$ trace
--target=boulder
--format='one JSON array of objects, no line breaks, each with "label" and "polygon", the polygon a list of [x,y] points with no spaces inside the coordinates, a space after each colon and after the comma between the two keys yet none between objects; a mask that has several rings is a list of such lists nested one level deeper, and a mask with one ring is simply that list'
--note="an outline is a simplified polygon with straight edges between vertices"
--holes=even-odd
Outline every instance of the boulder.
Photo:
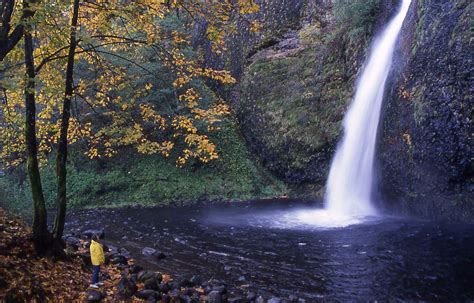
[{"label": "boulder", "polygon": [[147,280],[145,280],[144,285],[145,289],[150,290],[158,290],[159,288],[159,282],[157,282],[156,278],[151,278]]},{"label": "boulder", "polygon": [[119,251],[120,254],[129,258],[131,257],[131,253],[125,248],[120,248]]},{"label": "boulder", "polygon": [[222,285],[218,286],[214,286],[212,289],[212,291],[216,291],[220,293],[222,295],[227,293],[227,290],[225,285]]},{"label": "boulder", "polygon": [[122,255],[115,255],[110,259],[110,263],[115,264],[120,264],[127,265],[128,263],[128,261],[126,257]]},{"label": "boulder", "polygon": [[192,276],[189,280],[189,281],[192,285],[190,286],[196,286],[201,285],[202,282],[202,278],[200,276],[196,275]]},{"label": "boulder", "polygon": [[168,295],[170,298],[171,302],[181,302],[181,293],[178,289],[174,289],[168,293]]},{"label": "boulder", "polygon": [[123,277],[120,281],[117,286],[119,296],[123,299],[128,299],[132,297],[137,291],[138,289],[136,285],[125,277]]},{"label": "boulder", "polygon": [[168,283],[164,283],[164,282],[160,284],[159,287],[159,291],[162,293],[166,293],[171,290],[171,288]]},{"label": "boulder", "polygon": [[222,296],[220,292],[218,291],[212,290],[208,295],[208,299],[209,303],[219,303],[223,302]]},{"label": "boulder", "polygon": [[108,245],[108,251],[106,252],[113,254],[118,254],[119,252],[118,247],[112,245]]},{"label": "boulder", "polygon": [[156,249],[149,247],[144,247],[142,250],[142,254],[145,256],[150,256],[154,255],[157,251]]},{"label": "boulder", "polygon": [[86,230],[81,233],[81,237],[88,239],[91,239],[93,235],[98,235],[100,239],[103,239],[105,236],[105,232],[102,228],[102,230],[101,230],[90,229]]},{"label": "boulder", "polygon": [[247,301],[252,301],[256,300],[257,297],[255,293],[251,291],[250,290],[247,294],[247,298],[246,296]]},{"label": "boulder", "polygon": [[185,279],[184,279],[180,281],[179,284],[179,288],[182,288],[191,287],[195,285],[189,281],[191,280]]},{"label": "boulder", "polygon": [[155,300],[157,296],[157,292],[153,290],[149,289],[143,289],[145,290],[138,291],[135,293],[135,297],[145,300],[151,297],[155,298]]},{"label": "boulder", "polygon": [[169,285],[172,291],[174,289],[179,289],[180,287],[180,283],[177,281],[173,281],[169,283]]},{"label": "boulder", "polygon": [[105,298],[105,295],[99,291],[98,290],[94,290],[90,289],[91,290],[88,290],[86,294],[87,296],[86,300],[88,301],[86,302],[94,303],[101,302],[101,300]]},{"label": "boulder", "polygon": [[153,255],[155,256],[157,260],[161,260],[167,257],[166,256],[163,252],[162,252],[158,251]]},{"label": "boulder", "polygon": [[294,303],[298,303],[298,297],[295,295],[290,295],[288,298],[290,302]]},{"label": "boulder", "polygon": [[135,266],[134,264],[131,268],[131,273],[133,274],[137,274],[144,269],[143,268],[143,267],[137,264]]},{"label": "boulder", "polygon": [[137,274],[137,278],[139,282],[144,282],[147,280],[153,279],[156,281],[157,285],[162,282],[162,276],[160,273],[149,270],[142,270]]},{"label": "boulder", "polygon": [[162,295],[161,299],[161,303],[167,303],[171,302],[170,296],[169,296],[165,294],[163,295]]},{"label": "boulder", "polygon": [[67,236],[69,237],[65,237],[64,240],[66,244],[73,247],[77,249],[81,244],[80,239],[76,238],[78,237],[71,236]]}]

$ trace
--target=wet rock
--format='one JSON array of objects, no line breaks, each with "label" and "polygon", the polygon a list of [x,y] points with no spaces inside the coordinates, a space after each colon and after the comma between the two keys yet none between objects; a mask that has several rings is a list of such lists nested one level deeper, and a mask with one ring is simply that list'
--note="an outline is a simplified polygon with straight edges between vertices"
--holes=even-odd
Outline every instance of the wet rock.
[{"label": "wet rock", "polygon": [[184,295],[191,296],[194,294],[194,289],[190,287],[187,288],[182,292]]},{"label": "wet rock", "polygon": [[157,252],[156,249],[149,247],[144,247],[142,250],[142,254],[145,256],[151,256],[155,254]]},{"label": "wet rock", "polygon": [[170,296],[166,294],[162,295],[161,299],[161,303],[167,303],[171,302]]},{"label": "wet rock", "polygon": [[270,299],[266,302],[269,303],[282,303],[282,300],[280,298],[274,297]]},{"label": "wet rock", "polygon": [[180,287],[180,283],[177,281],[171,281],[173,282],[169,283],[169,285],[172,290],[174,289],[178,289]]},{"label": "wet rock", "polygon": [[127,257],[127,258],[131,257],[131,253],[125,248],[120,248],[119,251],[120,254]]},{"label": "wet rock", "polygon": [[156,298],[152,296],[151,296],[145,301],[148,303],[155,303],[159,302],[159,299]]},{"label": "wet rock", "polygon": [[255,293],[251,291],[250,290],[247,294],[247,298],[246,296],[247,301],[252,301],[256,300],[257,297]]},{"label": "wet rock", "polygon": [[166,258],[166,256],[163,252],[157,251],[154,255],[157,260],[161,260],[165,258]]},{"label": "wet rock", "polygon": [[130,277],[130,281],[131,281],[136,284],[138,283],[137,274],[131,274]]},{"label": "wet rock", "polygon": [[237,297],[233,298],[229,298],[227,302],[230,303],[243,303],[245,302],[243,298],[241,297]]},{"label": "wet rock", "polygon": [[265,299],[261,296],[259,296],[256,300],[255,302],[258,303],[265,303]]},{"label": "wet rock", "polygon": [[298,303],[298,297],[294,295],[290,295],[289,298],[288,298],[291,303]]},{"label": "wet rock", "polygon": [[168,295],[170,298],[172,302],[179,301],[177,302],[181,301],[180,299],[181,293],[178,289],[174,289],[168,293]]},{"label": "wet rock", "polygon": [[189,280],[192,285],[192,286],[196,286],[201,285],[202,281],[202,278],[200,276],[196,275],[192,276],[190,280]]},{"label": "wet rock", "polygon": [[222,295],[227,293],[227,290],[225,285],[219,285],[221,286],[216,286],[212,288],[212,291],[215,291],[220,292],[218,293]]},{"label": "wet rock", "polygon": [[179,282],[179,288],[183,288],[195,286],[195,284],[191,282],[191,281],[187,279],[184,279]]},{"label": "wet rock", "polygon": [[225,282],[220,280],[215,279],[211,279],[209,282],[210,285],[215,286],[220,286],[224,285],[225,287]]},{"label": "wet rock", "polygon": [[119,252],[118,247],[112,245],[108,245],[108,252],[111,254],[118,254]]},{"label": "wet rock", "polygon": [[144,269],[143,268],[143,267],[139,265],[135,264],[137,265],[133,265],[130,270],[132,274],[133,272],[133,274],[137,274]]},{"label": "wet rock", "polygon": [[64,240],[66,244],[71,246],[74,247],[78,248],[81,244],[80,239],[76,237],[72,236],[67,236],[69,237],[65,237]]},{"label": "wet rock", "polygon": [[161,283],[159,286],[159,291],[163,293],[166,293],[171,290],[171,288],[168,283]]},{"label": "wet rock", "polygon": [[230,274],[233,268],[230,266],[226,265],[225,267],[224,265],[224,270],[228,276]]},{"label": "wet rock", "polygon": [[81,237],[88,239],[91,239],[93,235],[98,235],[100,239],[103,239],[105,236],[105,231],[103,230],[87,229],[89,230],[86,230],[81,233]]},{"label": "wet rock", "polygon": [[110,263],[115,264],[120,264],[127,265],[128,263],[128,261],[126,257],[122,255],[115,255],[110,259]]},{"label": "wet rock", "polygon": [[137,277],[138,281],[143,282],[147,281],[148,280],[154,280],[157,285],[159,285],[160,284],[162,280],[162,276],[160,273],[148,270],[141,270],[137,275]]},{"label": "wet rock", "polygon": [[134,296],[140,299],[144,299],[145,300],[151,298],[149,297],[153,297],[155,300],[157,296],[157,292],[153,290],[149,289],[144,289],[146,290],[137,291]]},{"label": "wet rock", "polygon": [[128,299],[132,297],[137,291],[138,290],[136,285],[132,282],[127,279],[128,278],[123,277],[120,281],[117,286],[119,296],[123,299]]},{"label": "wet rock", "polygon": [[144,285],[145,289],[152,290],[157,290],[159,289],[159,285],[156,279],[155,278],[151,278],[147,280],[145,280]]},{"label": "wet rock", "polygon": [[86,300],[88,301],[86,302],[94,303],[101,302],[102,299],[105,298],[105,295],[99,291],[97,290],[88,290],[86,294],[87,296]]},{"label": "wet rock", "polygon": [[209,303],[219,303],[223,302],[222,298],[222,294],[218,291],[212,290],[208,295],[208,299]]}]

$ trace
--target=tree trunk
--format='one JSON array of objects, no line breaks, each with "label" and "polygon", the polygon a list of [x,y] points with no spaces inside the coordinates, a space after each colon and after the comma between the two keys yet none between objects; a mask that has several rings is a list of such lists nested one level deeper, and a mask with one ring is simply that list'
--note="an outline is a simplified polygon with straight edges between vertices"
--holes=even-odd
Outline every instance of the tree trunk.
[{"label": "tree trunk", "polygon": [[71,103],[74,88],[73,87],[73,83],[74,59],[77,41],[76,40],[76,31],[78,19],[79,0],[74,0],[73,13],[71,24],[70,42],[68,54],[68,58],[66,71],[65,92],[62,115],[60,134],[56,162],[57,184],[57,205],[58,209],[54,224],[53,233],[53,237],[56,247],[62,246],[63,242],[62,239],[65,221],[67,200],[66,196],[67,192],[67,167],[68,145],[67,138],[69,126]]},{"label": "tree trunk", "polygon": [[25,0],[23,4],[23,9],[21,17],[21,22],[12,30],[11,26],[11,22],[14,12],[15,0],[2,0],[0,3],[0,62],[4,60],[7,55],[18,43],[21,39],[24,33],[24,21],[25,21],[34,15],[36,10],[26,9],[30,3],[36,4],[40,2],[39,0]]},{"label": "tree trunk", "polygon": [[[35,85],[35,73],[33,53],[33,44],[31,32],[31,28],[27,27],[24,33],[24,49],[26,73],[27,82],[25,88],[25,136],[27,164],[27,170],[30,182],[32,197],[34,206],[33,231],[33,239],[36,251],[40,255],[46,253],[50,245],[51,237],[47,225],[47,216],[38,163],[37,152],[36,123]],[[28,11],[29,5],[28,1],[24,1],[24,9]]]}]

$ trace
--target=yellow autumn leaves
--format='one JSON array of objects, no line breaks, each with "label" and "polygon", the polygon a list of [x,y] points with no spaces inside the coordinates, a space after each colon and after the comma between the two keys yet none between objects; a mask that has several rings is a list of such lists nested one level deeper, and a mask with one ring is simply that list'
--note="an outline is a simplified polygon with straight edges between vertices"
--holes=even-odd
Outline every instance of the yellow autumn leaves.
[{"label": "yellow autumn leaves", "polygon": [[[208,162],[218,158],[217,147],[207,134],[218,129],[223,117],[229,113],[229,107],[221,100],[211,102],[202,97],[203,91],[195,85],[197,80],[202,84],[211,79],[222,84],[234,84],[235,80],[228,70],[218,70],[205,66],[198,56],[189,56],[190,38],[186,31],[197,20],[204,20],[207,25],[206,34],[216,54],[225,51],[225,35],[235,29],[233,22],[259,11],[259,6],[252,0],[198,2],[173,0],[169,1],[144,0],[130,1],[112,0],[82,1],[79,10],[79,25],[77,30],[76,69],[74,76],[74,91],[68,138],[68,144],[79,144],[89,158],[112,157],[125,148],[132,148],[142,154],[176,155],[176,164],[182,166],[190,159]],[[64,95],[65,70],[70,27],[72,1],[52,0],[38,3],[34,6],[37,14],[30,20],[34,25],[36,80],[36,117],[39,158],[43,165],[59,140],[60,120]],[[0,93],[0,157],[4,166],[16,166],[23,162],[25,146],[24,137],[24,89],[25,85],[22,48],[16,47],[2,63],[3,75],[0,85],[3,89]],[[167,97],[169,103],[180,103],[172,110],[165,110],[166,106],[156,100],[156,92],[164,89],[173,90]],[[169,87],[159,79],[164,74],[155,74],[150,68],[150,57],[164,66]],[[168,27],[163,20],[181,18],[182,27]],[[250,20],[250,30],[258,30],[260,25],[254,20]]]}]

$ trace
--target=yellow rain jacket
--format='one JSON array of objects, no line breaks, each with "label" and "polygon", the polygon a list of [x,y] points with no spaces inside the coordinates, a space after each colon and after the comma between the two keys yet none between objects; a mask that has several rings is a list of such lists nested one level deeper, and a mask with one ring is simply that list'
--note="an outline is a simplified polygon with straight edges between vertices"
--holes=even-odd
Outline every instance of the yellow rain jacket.
[{"label": "yellow rain jacket", "polygon": [[91,240],[90,250],[92,265],[98,266],[104,263],[105,262],[105,258],[103,248],[101,244],[93,240]]}]

